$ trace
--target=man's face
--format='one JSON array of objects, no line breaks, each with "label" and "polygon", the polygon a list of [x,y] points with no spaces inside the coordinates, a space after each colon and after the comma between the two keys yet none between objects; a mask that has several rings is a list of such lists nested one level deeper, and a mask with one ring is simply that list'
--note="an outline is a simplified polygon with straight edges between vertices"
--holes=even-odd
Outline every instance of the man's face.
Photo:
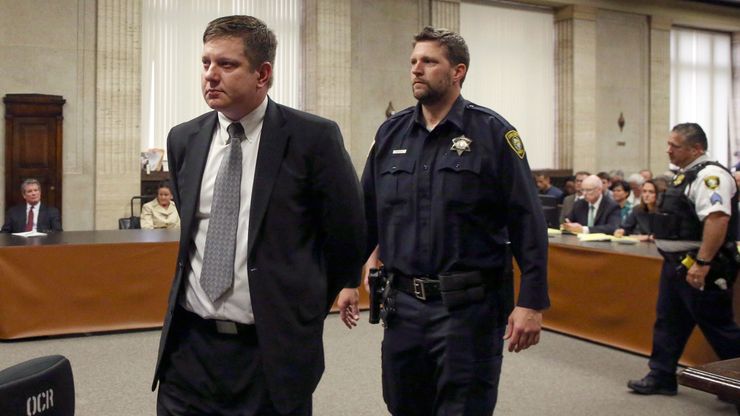
[{"label": "man's face", "polygon": [[261,98],[258,93],[261,84],[259,71],[254,69],[245,56],[243,39],[234,37],[213,38],[204,44],[202,60],[202,73],[201,80],[203,96],[207,104],[213,109],[221,112],[232,120],[239,120],[247,114],[258,105]]},{"label": "man's face", "polygon": [[41,197],[41,191],[39,185],[35,184],[29,184],[24,187],[22,194],[25,201],[29,204],[35,205],[40,201]]},{"label": "man's face", "polygon": [[443,98],[454,92],[453,86],[455,74],[458,69],[452,66],[447,57],[446,49],[437,42],[433,41],[420,41],[415,45],[410,58],[411,70],[412,91],[415,98],[423,104],[433,104],[439,101]]},{"label": "man's face", "polygon": [[550,180],[548,177],[542,176],[536,176],[535,179],[537,188],[541,191],[546,191],[550,186]]},{"label": "man's face", "polygon": [[701,156],[697,146],[692,146],[688,144],[683,136],[675,132],[671,132],[667,144],[668,142],[667,152],[671,163],[682,168],[686,166],[698,157]]},{"label": "man's face", "polygon": [[592,204],[596,203],[601,195],[602,187],[598,185],[602,184],[601,183],[599,178],[595,177],[590,177],[589,179],[585,180],[582,185],[582,192],[586,201]]},{"label": "man's face", "polygon": [[582,184],[583,180],[588,176],[586,175],[576,175],[575,184],[575,188],[578,193],[581,193],[582,188]]}]

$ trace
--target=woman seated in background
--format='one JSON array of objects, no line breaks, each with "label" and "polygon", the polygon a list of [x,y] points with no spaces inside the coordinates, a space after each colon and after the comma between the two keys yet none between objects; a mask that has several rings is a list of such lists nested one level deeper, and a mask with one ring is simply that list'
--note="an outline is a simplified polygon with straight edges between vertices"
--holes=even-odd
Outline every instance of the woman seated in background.
[{"label": "woman seated in background", "polygon": [[175,229],[180,227],[180,219],[174,204],[172,193],[168,183],[162,181],[158,186],[157,198],[143,205],[141,213],[141,229]]},{"label": "woman seated in background", "polygon": [[631,189],[629,183],[623,180],[618,180],[611,185],[612,197],[613,199],[620,207],[621,222],[624,223],[624,222],[632,211],[632,204],[629,200]]},{"label": "woman seated in background", "polygon": [[634,236],[641,241],[647,241],[652,240],[649,217],[650,213],[656,212],[657,208],[657,188],[655,184],[652,180],[646,180],[641,187],[641,203],[634,207],[630,215],[623,221],[621,227],[614,232],[615,237],[621,237],[625,235],[630,235]]}]

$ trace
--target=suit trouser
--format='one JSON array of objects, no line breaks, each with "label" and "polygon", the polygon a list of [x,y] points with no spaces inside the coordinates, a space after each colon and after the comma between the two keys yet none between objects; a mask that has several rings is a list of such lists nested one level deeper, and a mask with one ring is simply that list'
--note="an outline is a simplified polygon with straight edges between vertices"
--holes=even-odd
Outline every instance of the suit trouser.
[{"label": "suit trouser", "polygon": [[395,297],[396,314],[392,317],[385,331],[382,346],[383,394],[389,410],[394,416],[439,416],[444,415],[467,416],[491,415],[495,408],[502,358],[504,326],[499,325],[498,313],[500,309],[495,292],[488,293],[485,301],[449,311],[440,300],[423,302],[397,290]]},{"label": "suit trouser", "polygon": [[658,377],[674,380],[678,361],[694,328],[697,324],[721,360],[740,357],[740,328],[734,321],[732,297],[734,287],[730,286],[727,290],[720,290],[712,282],[712,271],[708,274],[705,290],[701,291],[690,286],[685,278],[685,274],[677,271],[679,264],[678,256],[667,256],[662,267],[653,336],[653,347],[649,363],[651,374]]},{"label": "suit trouser", "polygon": [[[241,416],[271,416],[286,415],[276,411],[270,399],[262,366],[257,337],[253,325],[237,334],[225,334],[217,332],[214,324],[178,307],[173,322],[171,348],[162,368],[157,399],[157,416],[200,416],[204,415]],[[307,397],[306,404],[287,415],[294,416],[311,416],[311,397]]]}]

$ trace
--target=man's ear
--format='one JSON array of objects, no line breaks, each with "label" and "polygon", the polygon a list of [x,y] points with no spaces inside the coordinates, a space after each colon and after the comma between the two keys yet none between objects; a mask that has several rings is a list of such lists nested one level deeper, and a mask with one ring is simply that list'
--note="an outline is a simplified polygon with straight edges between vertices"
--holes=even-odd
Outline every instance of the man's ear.
[{"label": "man's ear", "polygon": [[258,87],[264,87],[268,86],[272,76],[272,65],[268,62],[263,62],[257,70],[259,76],[258,79]]},{"label": "man's ear", "polygon": [[467,68],[465,64],[461,63],[458,63],[453,69],[453,77],[454,81],[456,81],[461,84],[462,80],[464,79],[467,72]]}]

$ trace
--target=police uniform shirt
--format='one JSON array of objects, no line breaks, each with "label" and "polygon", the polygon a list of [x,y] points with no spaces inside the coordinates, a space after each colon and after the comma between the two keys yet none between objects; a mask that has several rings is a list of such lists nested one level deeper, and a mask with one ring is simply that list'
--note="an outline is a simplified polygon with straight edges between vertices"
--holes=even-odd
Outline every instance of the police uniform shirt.
[{"label": "police uniform shirt", "polygon": [[[685,190],[685,194],[694,205],[697,216],[702,223],[709,214],[715,212],[722,212],[729,216],[731,212],[731,201],[736,192],[736,185],[733,177],[721,167],[713,165],[708,165],[699,171],[696,178]],[[656,245],[659,249],[670,252],[692,250],[700,247],[701,242],[691,241],[656,240]],[[679,171],[674,177],[674,182],[684,172],[699,164],[712,160],[708,155],[704,154]]]},{"label": "police uniform shirt", "polygon": [[380,244],[380,257],[387,270],[408,275],[436,275],[443,272],[493,269],[504,266],[505,243],[508,239],[523,274],[518,305],[540,310],[549,306],[546,281],[547,259],[547,239],[545,222],[522,143],[515,129],[497,113],[458,97],[445,119],[431,130],[427,130],[420,105],[396,113],[383,123],[377,133],[362,179],[368,219],[369,249]]}]

